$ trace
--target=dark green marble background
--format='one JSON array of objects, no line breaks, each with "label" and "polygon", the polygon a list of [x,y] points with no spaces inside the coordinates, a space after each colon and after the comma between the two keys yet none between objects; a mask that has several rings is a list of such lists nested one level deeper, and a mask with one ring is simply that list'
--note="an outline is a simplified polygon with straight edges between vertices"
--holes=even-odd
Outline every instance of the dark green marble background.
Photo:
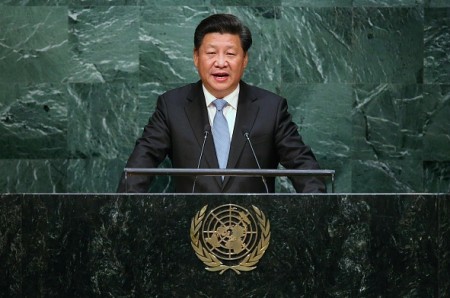
[{"label": "dark green marble background", "polygon": [[[254,35],[254,45],[250,52],[250,63],[244,78],[247,82],[267,88],[287,97],[295,121],[306,142],[312,146],[322,167],[336,170],[336,192],[450,192],[450,1],[446,0],[263,0],[22,0],[1,0],[0,8],[0,193],[27,192],[114,192],[121,172],[138,136],[153,110],[157,96],[166,90],[198,79],[192,60],[193,32],[199,21],[211,13],[224,12],[236,14],[248,24]],[[161,178],[155,186],[155,191],[170,191],[167,179]],[[290,190],[289,184],[282,178],[277,189],[282,192]]]}]

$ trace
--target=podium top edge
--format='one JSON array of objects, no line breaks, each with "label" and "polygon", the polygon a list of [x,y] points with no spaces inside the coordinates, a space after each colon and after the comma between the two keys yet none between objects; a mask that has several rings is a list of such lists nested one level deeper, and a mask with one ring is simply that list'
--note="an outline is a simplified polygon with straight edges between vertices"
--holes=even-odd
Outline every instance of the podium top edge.
[{"label": "podium top edge", "polygon": [[239,176],[249,175],[262,176],[300,176],[304,175],[331,176],[335,174],[335,170],[322,169],[320,170],[308,170],[286,169],[211,169],[199,168],[201,169],[193,168],[124,168],[124,172],[128,174],[140,174],[163,175],[210,175]]}]

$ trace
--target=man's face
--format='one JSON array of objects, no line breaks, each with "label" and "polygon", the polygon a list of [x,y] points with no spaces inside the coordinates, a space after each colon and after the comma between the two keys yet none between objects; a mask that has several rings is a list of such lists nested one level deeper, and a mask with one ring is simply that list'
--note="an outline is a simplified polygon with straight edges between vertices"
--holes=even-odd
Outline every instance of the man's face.
[{"label": "man's face", "polygon": [[217,98],[222,98],[226,96],[236,89],[247,65],[248,61],[248,55],[243,52],[239,35],[214,33],[207,33],[204,37],[199,49],[194,50],[194,63],[198,71],[200,77],[204,85],[209,92]]}]

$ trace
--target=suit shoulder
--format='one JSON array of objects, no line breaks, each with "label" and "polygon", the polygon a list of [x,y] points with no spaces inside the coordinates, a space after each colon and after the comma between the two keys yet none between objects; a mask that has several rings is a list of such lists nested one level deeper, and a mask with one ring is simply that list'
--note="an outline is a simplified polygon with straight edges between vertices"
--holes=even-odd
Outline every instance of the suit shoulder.
[{"label": "suit shoulder", "polygon": [[190,83],[192,84],[189,84],[172,89],[165,92],[160,96],[166,100],[172,100],[177,99],[184,98],[193,91],[196,85],[195,83]]},{"label": "suit shoulder", "polygon": [[248,88],[248,93],[253,95],[254,96],[259,99],[268,100],[275,103],[285,100],[283,97],[271,91],[255,86],[246,84],[245,88]]}]

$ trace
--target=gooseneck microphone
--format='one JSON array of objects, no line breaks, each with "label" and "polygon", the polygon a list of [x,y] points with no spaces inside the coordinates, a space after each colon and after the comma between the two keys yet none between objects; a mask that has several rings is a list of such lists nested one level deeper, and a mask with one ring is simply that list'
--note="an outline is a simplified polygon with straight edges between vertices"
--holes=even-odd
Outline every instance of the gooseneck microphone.
[{"label": "gooseneck microphone", "polygon": [[[249,132],[245,129],[244,128],[243,133],[249,144],[253,155],[257,165],[260,170],[261,168],[259,162],[253,147],[252,144],[252,143],[249,137]],[[261,176],[263,184],[264,184],[266,191],[266,193],[270,193],[269,192],[265,177],[263,176]]]},{"label": "gooseneck microphone", "polygon": [[[203,141],[199,158],[197,168],[198,170],[200,167],[204,151],[205,144],[211,129],[210,124],[209,126],[208,124],[204,126],[204,137]],[[196,192],[195,191],[196,182],[198,177],[196,174],[194,181],[192,189],[192,193]]]}]

